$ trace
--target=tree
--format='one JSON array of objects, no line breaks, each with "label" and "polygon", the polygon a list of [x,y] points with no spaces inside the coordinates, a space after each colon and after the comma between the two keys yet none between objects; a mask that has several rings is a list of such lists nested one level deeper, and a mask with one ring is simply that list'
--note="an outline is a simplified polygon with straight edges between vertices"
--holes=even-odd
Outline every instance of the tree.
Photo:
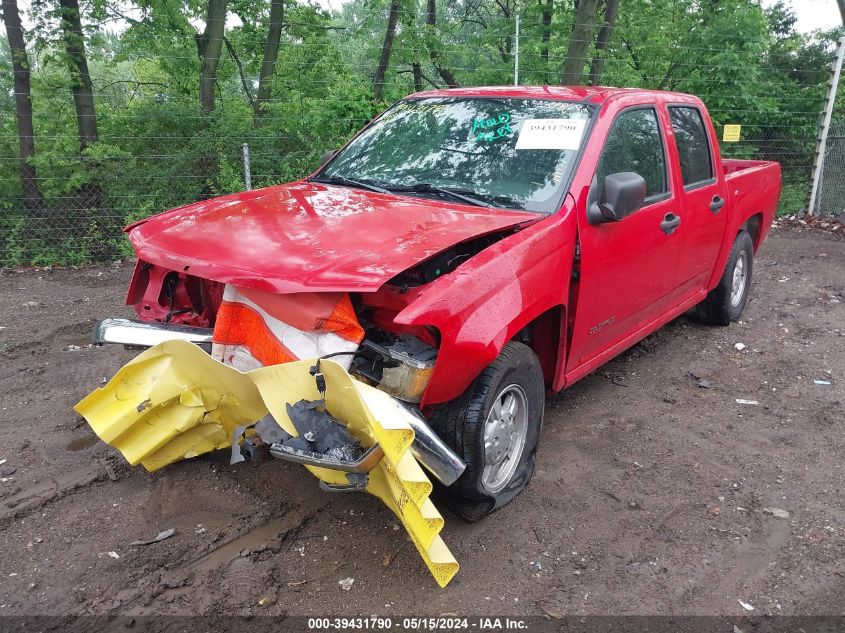
[{"label": "tree", "polygon": [[76,113],[79,149],[86,178],[73,191],[71,210],[76,212],[79,233],[91,235],[92,241],[90,256],[96,260],[111,259],[114,255],[114,244],[102,238],[107,234],[112,234],[121,225],[112,218],[98,218],[96,212],[101,207],[103,190],[98,178],[97,167],[90,159],[86,152],[99,138],[92,83],[88,62],[78,0],[59,0],[60,30],[69,71],[70,83]]},{"label": "tree", "polygon": [[14,76],[14,94],[19,145],[19,169],[24,206],[30,214],[41,209],[43,205],[43,196],[38,183],[36,168],[32,162],[35,157],[35,147],[30,79],[30,69],[21,22],[16,0],[2,0],[3,20],[5,26],[11,54]]},{"label": "tree", "polygon": [[549,43],[551,35],[551,26],[554,6],[552,0],[541,0],[542,4],[541,24],[542,24],[542,46],[540,54],[544,67],[548,65],[549,57]]},{"label": "tree", "polygon": [[594,86],[599,84],[601,79],[604,63],[604,55],[608,45],[616,19],[618,12],[619,0],[606,0],[605,5],[604,20],[597,36],[595,46],[596,52],[592,60],[589,75],[588,83]]},{"label": "tree", "polygon": [[[759,3],[746,0],[454,0],[399,0],[390,26],[391,0],[343,0],[333,12],[300,0],[75,0],[27,0],[17,0],[27,30],[17,32],[4,11],[10,49],[0,42],[0,265],[78,263],[130,253],[120,226],[159,211],[243,188],[241,143],[250,143],[254,185],[263,186],[297,179],[315,169],[323,150],[341,145],[379,112],[384,102],[416,90],[453,84],[504,85],[513,82],[514,16],[521,15],[520,76],[530,83],[557,83],[571,61],[569,82],[670,89],[699,95],[707,105],[719,133],[725,123],[742,123],[742,141],[723,145],[725,156],[779,160],[783,172],[782,208],[794,214],[805,203],[819,109],[823,106],[831,61],[843,26],[808,34],[795,30],[794,2]],[[96,117],[76,112],[70,84],[81,99],[96,97]],[[375,72],[383,56],[380,99],[373,100]],[[21,71],[29,71],[32,99],[25,98]],[[20,186],[29,181],[43,194],[42,210],[28,210],[40,197],[35,187]],[[96,130],[78,130],[78,122],[96,124]],[[240,24],[225,25],[227,15],[238,15]],[[0,0],[4,7],[14,6],[16,0]],[[387,29],[393,37],[384,49]]]},{"label": "tree", "polygon": [[84,150],[92,143],[96,142],[99,138],[91,78],[88,66],[78,0],[59,0],[62,37],[70,74],[70,82],[76,113],[80,150]]},{"label": "tree", "polygon": [[412,65],[412,72],[414,80],[414,92],[420,92],[423,90],[422,81],[422,70],[420,64],[415,61]]},{"label": "tree", "polygon": [[271,93],[272,81],[278,56],[284,11],[284,0],[271,0],[270,14],[267,32],[267,36],[264,46],[262,62],[260,68],[258,89],[254,105],[254,119],[256,127],[260,126],[266,103],[271,99]]},{"label": "tree", "polygon": [[197,38],[199,56],[202,62],[201,66],[199,98],[201,107],[204,114],[210,114],[215,108],[215,88],[219,63],[222,51],[227,8],[227,0],[208,0],[205,29],[202,35]]},{"label": "tree", "polygon": [[381,99],[386,74],[392,49],[400,7],[401,0],[391,0],[390,11],[380,58],[375,75],[374,82],[374,96],[376,100]]},{"label": "tree", "polygon": [[441,56],[437,46],[438,36],[436,22],[436,0],[428,0],[427,4],[426,23],[428,30],[428,46],[430,59],[441,78],[449,88],[455,88],[460,86],[454,75],[442,62]]},{"label": "tree", "polygon": [[568,45],[566,56],[560,82],[564,85],[580,85],[583,81],[583,74],[588,49],[592,42],[599,0],[576,0],[577,4],[574,22]]}]

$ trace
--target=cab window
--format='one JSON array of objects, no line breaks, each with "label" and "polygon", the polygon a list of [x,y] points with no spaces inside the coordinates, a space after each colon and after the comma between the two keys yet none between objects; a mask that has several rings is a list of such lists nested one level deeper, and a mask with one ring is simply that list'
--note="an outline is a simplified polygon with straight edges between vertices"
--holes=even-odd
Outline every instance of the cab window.
[{"label": "cab window", "polygon": [[679,156],[682,177],[685,188],[710,181],[713,177],[713,168],[708,137],[701,113],[697,108],[691,107],[671,106],[669,111]]},{"label": "cab window", "polygon": [[656,112],[653,108],[643,108],[624,112],[618,116],[614,123],[606,142],[596,173],[598,184],[602,187],[607,175],[622,172],[636,172],[645,179],[647,187],[646,192],[646,203],[653,202],[668,193],[665,153]]}]

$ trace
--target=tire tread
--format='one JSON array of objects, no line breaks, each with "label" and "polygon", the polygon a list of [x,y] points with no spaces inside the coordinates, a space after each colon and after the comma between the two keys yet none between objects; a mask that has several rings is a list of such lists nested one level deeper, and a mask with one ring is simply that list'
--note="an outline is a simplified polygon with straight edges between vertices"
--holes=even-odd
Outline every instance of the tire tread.
[{"label": "tire tread", "polygon": [[[467,456],[480,448],[465,436],[467,420],[479,420],[484,417],[487,399],[508,371],[527,368],[539,382],[541,397],[543,393],[542,373],[533,350],[523,343],[511,340],[503,348],[500,353],[479,375],[471,385],[461,396],[437,409],[429,422],[432,427],[448,445],[467,461],[467,470],[461,478],[449,488],[440,488],[439,495],[449,508],[464,519],[471,522],[479,520],[511,499],[514,494],[498,499],[481,493],[474,478],[481,475],[476,472],[475,464]],[[531,450],[529,467],[533,470],[533,452],[536,448],[536,441]],[[543,405],[541,401],[541,419]]]},{"label": "tire tread", "polygon": [[[743,230],[738,233],[718,284],[696,308],[696,316],[702,323],[726,326],[740,317],[744,308],[750,290],[753,268],[753,243],[750,235],[747,231]],[[731,303],[731,292],[734,266],[741,250],[748,250],[748,267],[745,296],[736,309]]]}]

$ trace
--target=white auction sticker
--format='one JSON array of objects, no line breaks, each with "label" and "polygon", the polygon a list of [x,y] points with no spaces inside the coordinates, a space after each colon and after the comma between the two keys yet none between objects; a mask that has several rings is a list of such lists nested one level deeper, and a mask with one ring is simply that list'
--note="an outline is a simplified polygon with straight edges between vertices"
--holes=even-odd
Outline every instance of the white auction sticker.
[{"label": "white auction sticker", "polygon": [[565,150],[577,150],[580,145],[587,121],[586,119],[528,119],[523,122],[520,131],[515,147],[516,150],[535,150],[542,149]]}]

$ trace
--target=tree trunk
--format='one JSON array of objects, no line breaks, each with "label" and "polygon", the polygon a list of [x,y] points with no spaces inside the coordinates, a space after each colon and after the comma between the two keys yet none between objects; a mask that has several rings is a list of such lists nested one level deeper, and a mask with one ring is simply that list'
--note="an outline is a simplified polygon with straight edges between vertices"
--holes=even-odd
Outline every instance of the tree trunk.
[{"label": "tree trunk", "polygon": [[604,15],[604,21],[597,37],[595,46],[596,50],[596,54],[593,58],[591,64],[589,78],[589,84],[594,86],[599,84],[603,70],[605,59],[604,54],[607,48],[618,13],[619,0],[606,0]]},{"label": "tree trunk", "polygon": [[61,20],[64,44],[70,70],[71,86],[76,112],[80,149],[84,150],[88,145],[98,140],[98,132],[92,84],[87,61],[78,0],[59,0]]},{"label": "tree trunk", "polygon": [[[62,36],[69,69],[71,88],[74,101],[77,123],[80,154],[99,139],[92,83],[89,71],[78,0],[59,0]],[[87,175],[86,181],[74,191],[73,197],[67,197],[63,213],[67,214],[76,234],[90,243],[90,257],[97,261],[113,259],[115,252],[115,241],[120,235],[121,218],[111,215],[101,217],[97,211],[102,205],[103,188],[97,178],[96,165],[84,155],[82,159]]]},{"label": "tree trunk", "polygon": [[235,62],[237,67],[243,90],[251,109],[255,110],[255,100],[252,95],[250,86],[245,74],[244,68],[239,56],[234,46],[229,39],[224,34],[223,39],[230,56]]},{"label": "tree trunk", "polygon": [[3,19],[11,52],[14,76],[14,84],[16,115],[19,144],[19,168],[24,206],[30,217],[43,207],[43,196],[38,183],[36,169],[30,162],[35,156],[35,149],[30,79],[30,71],[21,22],[16,0],[2,0]]},{"label": "tree trunk", "polygon": [[381,99],[386,73],[389,63],[400,7],[400,0],[391,0],[390,12],[380,59],[376,72],[374,80],[374,96],[376,100]]},{"label": "tree trunk", "polygon": [[423,90],[422,81],[422,72],[421,65],[415,61],[412,65],[412,71],[413,75],[414,87],[415,92],[420,92]]},{"label": "tree trunk", "polygon": [[205,29],[201,37],[201,43],[200,50],[202,62],[200,78],[200,105],[204,114],[210,114],[215,108],[215,88],[220,57],[222,52],[227,6],[227,0],[208,0],[207,12]]},{"label": "tree trunk", "polygon": [[449,88],[455,88],[460,86],[451,70],[444,66],[439,51],[436,46],[435,40],[437,39],[436,22],[436,0],[428,0],[427,5],[426,23],[429,28],[428,36],[429,40],[428,44],[430,60],[440,76]]},{"label": "tree trunk", "polygon": [[[542,24],[542,36],[541,57],[545,66],[547,66],[549,61],[549,44],[551,32],[551,25],[553,14],[553,0],[545,0],[545,3],[543,7],[541,20]],[[544,79],[543,83],[548,83],[544,75]],[[544,71],[548,68],[544,67]]]},{"label": "tree trunk", "polygon": [[845,0],[837,0],[837,2],[841,17],[843,24],[845,24]]},{"label": "tree trunk", "polygon": [[593,39],[593,32],[595,24],[599,0],[577,0],[575,20],[569,42],[561,78],[561,84],[566,85],[582,85],[584,68],[586,61],[586,54]]},{"label": "tree trunk", "polygon": [[262,63],[260,68],[258,89],[254,109],[254,124],[257,128],[262,124],[261,120],[265,113],[265,105],[271,98],[272,85],[280,44],[284,11],[284,0],[271,0],[271,5],[267,36],[264,47]]}]

